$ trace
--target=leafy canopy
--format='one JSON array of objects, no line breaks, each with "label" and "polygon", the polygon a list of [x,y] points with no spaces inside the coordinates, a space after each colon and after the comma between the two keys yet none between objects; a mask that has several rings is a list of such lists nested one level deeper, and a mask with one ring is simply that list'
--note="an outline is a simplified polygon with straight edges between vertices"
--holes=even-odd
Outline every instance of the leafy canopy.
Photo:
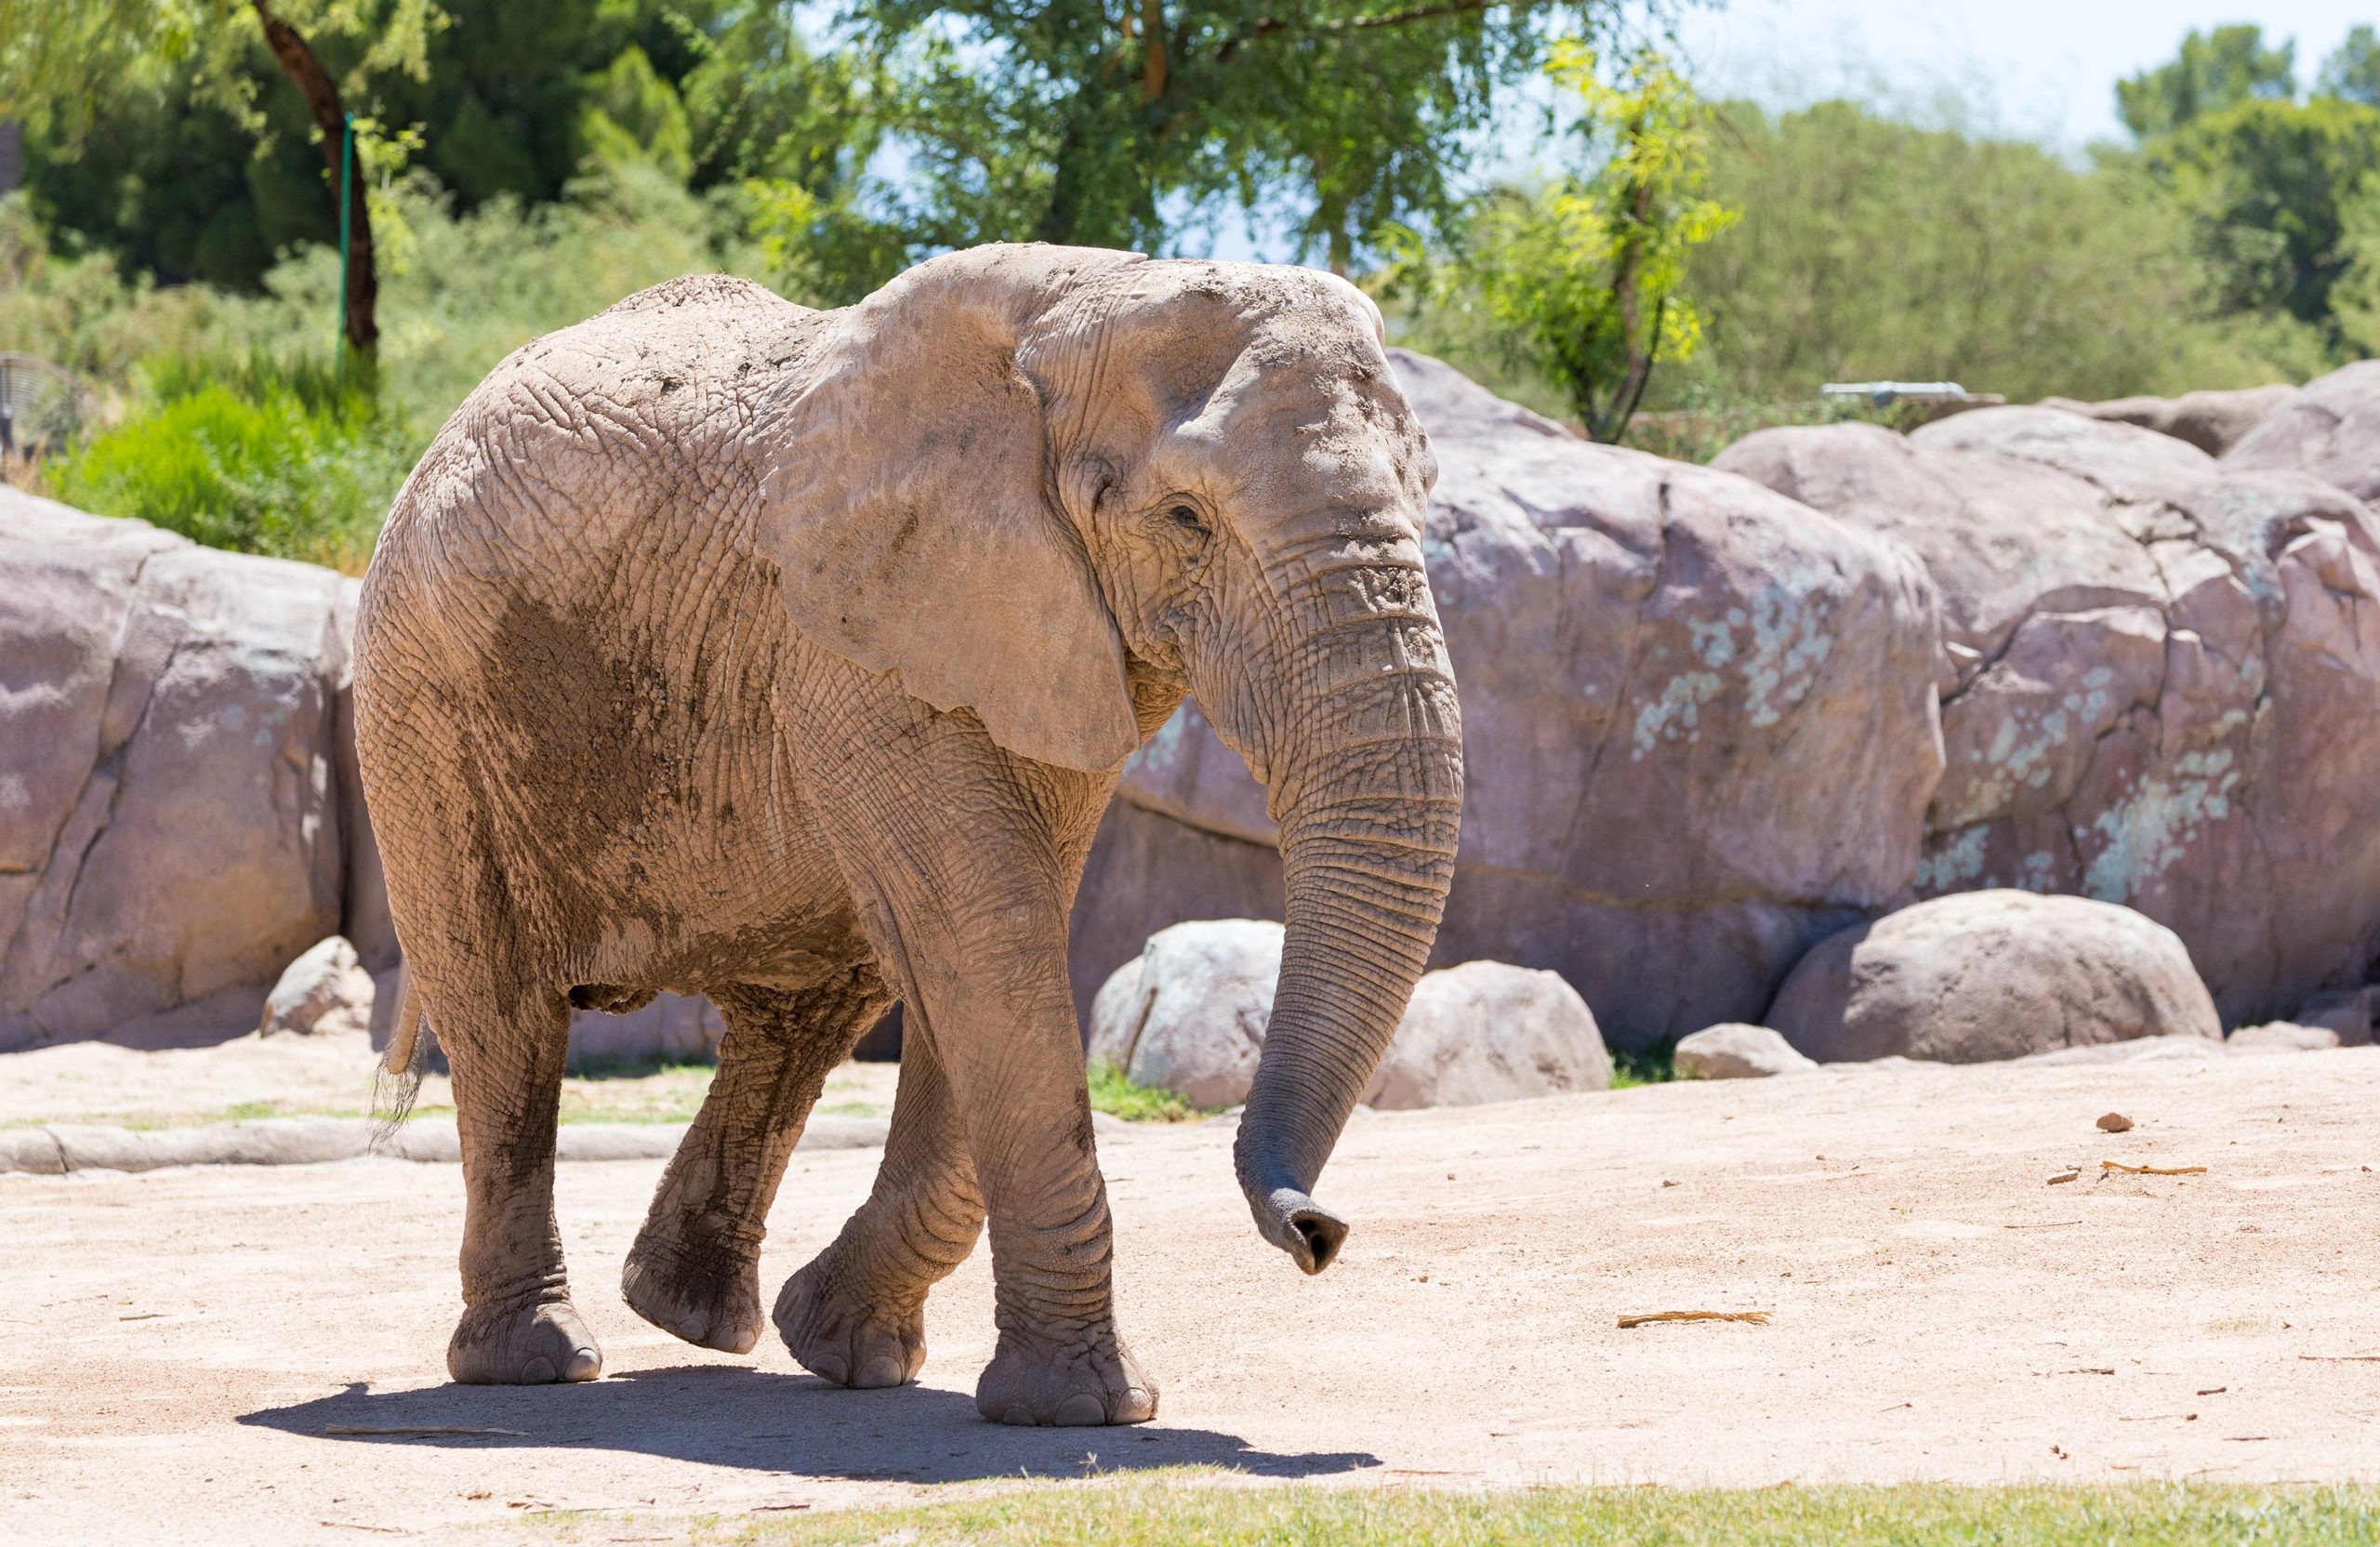
[{"label": "leafy canopy", "polygon": [[1146,249],[1160,246],[1180,228],[1233,202],[1343,267],[1368,234],[1390,220],[1429,219],[1450,213],[1470,133],[1487,122],[1498,87],[1535,69],[1555,31],[1596,28],[1615,19],[1620,0],[1056,0],[1023,7],[1007,0],[850,0],[847,32],[859,50],[884,61],[883,121],[907,156],[900,218],[917,241],[932,246],[1032,238]]},{"label": "leafy canopy", "polygon": [[1581,167],[1535,192],[1501,187],[1478,199],[1447,258],[1406,267],[1443,305],[1472,292],[1516,354],[1557,383],[1592,437],[1617,441],[1643,397],[1656,363],[1689,361],[1703,337],[1703,317],[1684,292],[1688,256],[1732,224],[1738,214],[1705,195],[1710,156],[1702,116],[1694,94],[1664,56],[1648,49],[1628,57],[1608,83],[1597,73],[1597,56],[1573,39],[1554,46],[1547,73],[1576,100]]},{"label": "leafy canopy", "polygon": [[2174,130],[2202,115],[2254,99],[2290,99],[2296,92],[2294,42],[2268,47],[2259,26],[2244,23],[2187,33],[2176,59],[2117,83],[2119,118],[2136,136],[2144,139]]}]

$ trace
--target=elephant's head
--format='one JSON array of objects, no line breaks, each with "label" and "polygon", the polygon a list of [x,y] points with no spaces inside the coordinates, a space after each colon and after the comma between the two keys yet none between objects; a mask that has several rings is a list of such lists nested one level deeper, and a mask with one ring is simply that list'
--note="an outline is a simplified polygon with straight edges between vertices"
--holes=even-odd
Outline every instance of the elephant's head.
[{"label": "elephant's head", "polygon": [[1033,246],[980,248],[928,261],[826,324],[814,362],[787,403],[767,519],[790,604],[805,632],[945,708],[969,707],[1010,751],[1084,771],[1113,771],[1185,687],[1268,791],[1286,865],[1287,943],[1270,1029],[1236,1142],[1236,1169],[1262,1233],[1312,1273],[1329,1263],[1346,1231],[1309,1193],[1392,1036],[1432,945],[1453,869],[1462,788],[1460,710],[1420,545],[1433,458],[1383,356],[1378,311],[1345,282],[1311,271]]}]

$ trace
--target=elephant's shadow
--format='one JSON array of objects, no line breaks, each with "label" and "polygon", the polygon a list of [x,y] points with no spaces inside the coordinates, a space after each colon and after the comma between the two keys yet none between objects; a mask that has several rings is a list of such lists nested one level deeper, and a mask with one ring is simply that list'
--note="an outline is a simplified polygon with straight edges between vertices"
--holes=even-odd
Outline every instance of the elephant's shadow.
[{"label": "elephant's shadow", "polygon": [[[1036,1429],[987,1424],[967,1394],[919,1386],[876,1391],[848,1392],[813,1377],[721,1366],[675,1366],[634,1370],[593,1383],[527,1388],[449,1385],[378,1393],[358,1383],[335,1395],[244,1414],[239,1422],[297,1434],[370,1443],[461,1448],[617,1450],[811,1477],[936,1483],[1019,1476],[1063,1477],[1182,1465],[1216,1465],[1263,1476],[1308,1478],[1380,1466],[1380,1458],[1362,1451],[1283,1454],[1254,1448],[1236,1436],[1213,1431],[1154,1425],[1099,1429]],[[496,1429],[513,1434],[333,1434],[337,1430]]]}]

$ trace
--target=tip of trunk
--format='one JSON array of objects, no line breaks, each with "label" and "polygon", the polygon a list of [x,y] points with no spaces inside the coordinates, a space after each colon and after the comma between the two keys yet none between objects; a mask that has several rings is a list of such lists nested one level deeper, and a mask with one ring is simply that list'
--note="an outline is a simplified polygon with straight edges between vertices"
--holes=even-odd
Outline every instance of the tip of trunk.
[{"label": "tip of trunk", "polygon": [[1293,1187],[1276,1187],[1260,1199],[1251,1199],[1258,1227],[1264,1238],[1288,1252],[1305,1275],[1318,1275],[1335,1260],[1350,1228],[1345,1222],[1316,1203],[1310,1196]]}]

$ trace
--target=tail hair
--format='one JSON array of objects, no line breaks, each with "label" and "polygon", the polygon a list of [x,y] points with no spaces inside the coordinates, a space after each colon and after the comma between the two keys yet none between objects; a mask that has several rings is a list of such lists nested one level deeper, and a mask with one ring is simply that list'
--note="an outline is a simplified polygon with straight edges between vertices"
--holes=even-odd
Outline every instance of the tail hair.
[{"label": "tail hair", "polygon": [[433,1034],[414,989],[409,967],[400,965],[394,987],[398,1001],[390,1022],[390,1043],[376,1073],[371,1114],[376,1123],[370,1144],[372,1153],[380,1153],[410,1116],[416,1100],[433,1044]]}]

